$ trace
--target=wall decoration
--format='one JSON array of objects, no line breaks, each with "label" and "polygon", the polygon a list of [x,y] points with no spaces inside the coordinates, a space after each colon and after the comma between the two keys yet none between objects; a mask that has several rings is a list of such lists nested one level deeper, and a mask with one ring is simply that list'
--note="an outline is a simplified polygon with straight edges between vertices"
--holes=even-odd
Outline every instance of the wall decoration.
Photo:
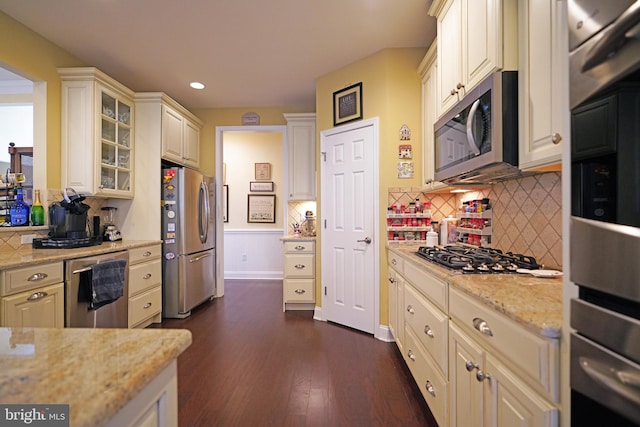
[{"label": "wall decoration", "polygon": [[260,117],[257,113],[253,112],[248,112],[242,115],[242,125],[256,125],[254,126],[260,125]]},{"label": "wall decoration", "polygon": [[248,211],[247,223],[275,223],[275,203],[276,197],[274,194],[270,195],[256,195],[248,194]]},{"label": "wall decoration", "polygon": [[253,192],[273,192],[274,190],[274,182],[268,181],[251,181],[250,184],[250,191]]},{"label": "wall decoration", "polygon": [[400,129],[400,140],[405,141],[407,141],[411,139],[411,131],[409,127],[405,124],[404,123]]},{"label": "wall decoration", "polygon": [[228,185],[223,185],[222,202],[222,208],[223,222],[227,223],[228,221],[229,223],[229,202]]},{"label": "wall decoration", "polygon": [[408,144],[402,144],[404,145],[399,145],[399,158],[402,159],[411,159],[412,157],[412,145]]},{"label": "wall decoration", "polygon": [[363,118],[362,103],[362,82],[361,82],[340,90],[333,93],[333,106],[334,126],[361,119]]},{"label": "wall decoration", "polygon": [[400,161],[402,162],[398,162],[398,178],[413,178],[414,174],[413,166],[413,162],[411,161]]},{"label": "wall decoration", "polygon": [[270,180],[271,178],[271,164],[269,163],[255,163],[255,179],[258,180]]}]

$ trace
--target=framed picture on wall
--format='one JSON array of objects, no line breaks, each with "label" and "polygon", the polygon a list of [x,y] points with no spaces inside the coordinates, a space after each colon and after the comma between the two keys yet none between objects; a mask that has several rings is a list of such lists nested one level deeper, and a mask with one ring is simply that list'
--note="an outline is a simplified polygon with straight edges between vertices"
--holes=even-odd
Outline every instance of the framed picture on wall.
[{"label": "framed picture on wall", "polygon": [[250,191],[253,192],[273,192],[274,190],[274,182],[270,181],[250,181]]},{"label": "framed picture on wall", "polygon": [[248,211],[247,223],[275,223],[275,204],[276,198],[275,194],[267,195],[262,195],[248,194]]},{"label": "framed picture on wall", "polygon": [[271,179],[271,164],[269,163],[255,163],[255,179],[258,180],[267,180],[267,181]]},{"label": "framed picture on wall", "polygon": [[340,90],[333,93],[333,106],[334,126],[361,119],[363,118],[362,105],[362,82],[360,82]]}]

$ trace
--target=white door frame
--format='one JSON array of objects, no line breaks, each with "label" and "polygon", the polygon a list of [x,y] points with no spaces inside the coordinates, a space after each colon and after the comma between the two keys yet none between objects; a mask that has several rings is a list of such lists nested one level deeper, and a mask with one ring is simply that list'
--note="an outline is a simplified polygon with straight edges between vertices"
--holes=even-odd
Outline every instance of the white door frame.
[{"label": "white door frame", "polygon": [[[222,220],[222,191],[224,171],[223,164],[223,156],[224,132],[278,132],[282,133],[283,139],[283,144],[284,172],[283,170],[284,181],[283,194],[288,194],[288,177],[287,126],[285,125],[267,125],[263,126],[216,126],[215,149],[215,174],[216,178],[215,182],[216,190],[216,267],[216,297],[220,297],[224,295],[224,224]],[[283,203],[283,218],[287,218],[287,208],[288,204],[285,200]]]},{"label": "white door frame", "polygon": [[[374,338],[388,341],[388,327],[380,325],[380,243],[383,237],[380,235],[379,208],[379,117],[372,118],[349,124],[347,124],[320,132],[321,144],[320,150],[321,154],[326,153],[326,141],[328,137],[336,134],[370,126],[373,127],[373,147],[374,155],[373,164],[374,193],[371,198],[373,202],[374,230],[373,242],[374,258]],[[325,162],[321,157],[320,174],[320,201],[325,200],[327,188],[325,184]],[[324,204],[320,203],[320,218],[322,222],[326,219],[329,213],[324,210]],[[325,265],[324,261],[321,257],[321,274],[323,279],[328,276],[323,270]],[[315,317],[325,321],[327,320],[324,314],[316,312]],[[322,306],[325,305],[324,291],[321,291]],[[321,282],[321,284],[322,290],[325,288]],[[325,227],[320,226],[320,231]]]}]

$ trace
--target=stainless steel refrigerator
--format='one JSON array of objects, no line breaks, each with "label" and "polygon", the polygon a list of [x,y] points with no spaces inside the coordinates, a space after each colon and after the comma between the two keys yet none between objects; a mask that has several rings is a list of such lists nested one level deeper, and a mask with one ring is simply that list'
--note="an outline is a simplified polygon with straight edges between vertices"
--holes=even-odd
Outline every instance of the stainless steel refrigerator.
[{"label": "stainless steel refrigerator", "polygon": [[172,318],[184,318],[189,316],[193,308],[214,297],[216,289],[215,276],[215,215],[214,178],[206,176],[192,169],[181,167],[162,167],[162,223],[163,253],[163,317]]}]

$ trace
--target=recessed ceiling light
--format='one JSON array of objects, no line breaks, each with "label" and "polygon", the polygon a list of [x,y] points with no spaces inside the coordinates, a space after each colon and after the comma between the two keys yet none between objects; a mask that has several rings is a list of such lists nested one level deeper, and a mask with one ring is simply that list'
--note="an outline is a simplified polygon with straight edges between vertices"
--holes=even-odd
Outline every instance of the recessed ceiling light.
[{"label": "recessed ceiling light", "polygon": [[204,89],[205,85],[199,82],[194,82],[196,81],[192,82],[191,81],[190,85],[192,88],[197,89],[199,90]]}]

